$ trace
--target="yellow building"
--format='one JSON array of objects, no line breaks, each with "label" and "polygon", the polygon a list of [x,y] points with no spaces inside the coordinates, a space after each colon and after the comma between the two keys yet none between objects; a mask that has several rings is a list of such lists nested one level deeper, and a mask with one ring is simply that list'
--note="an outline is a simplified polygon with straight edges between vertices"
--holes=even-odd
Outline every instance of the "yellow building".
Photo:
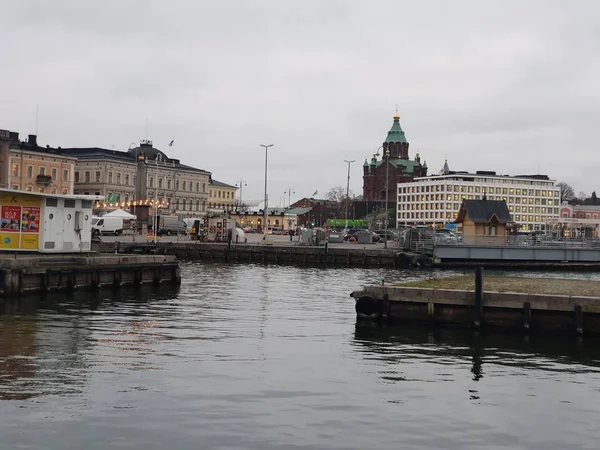
[{"label": "yellow building", "polygon": [[[285,209],[269,209],[269,213],[267,218],[269,229],[278,228],[283,234],[291,230],[295,230],[297,226],[297,215],[289,212]],[[257,212],[248,212],[231,214],[230,218],[235,220],[244,227],[248,227],[257,232],[262,230],[263,214],[261,210]]]},{"label": "yellow building", "polygon": [[234,212],[236,209],[236,197],[237,187],[216,180],[211,177],[209,184],[208,211],[216,214]]},{"label": "yellow building", "polygon": [[73,194],[74,178],[74,171],[76,158],[64,155],[60,152],[60,148],[41,147],[37,145],[37,137],[30,134],[27,141],[19,141],[19,135],[15,132],[6,132],[2,133],[9,138],[0,140],[0,156],[2,175],[0,179],[0,187],[18,190],[51,194]]}]

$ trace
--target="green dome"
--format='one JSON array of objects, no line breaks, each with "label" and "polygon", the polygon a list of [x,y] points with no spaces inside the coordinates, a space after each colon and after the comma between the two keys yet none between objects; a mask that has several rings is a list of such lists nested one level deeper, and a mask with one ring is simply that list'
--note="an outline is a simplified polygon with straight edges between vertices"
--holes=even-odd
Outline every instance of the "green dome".
[{"label": "green dome", "polygon": [[394,122],[390,130],[387,135],[385,143],[407,143],[404,131],[402,129],[399,123],[399,116],[397,113],[394,117]]}]

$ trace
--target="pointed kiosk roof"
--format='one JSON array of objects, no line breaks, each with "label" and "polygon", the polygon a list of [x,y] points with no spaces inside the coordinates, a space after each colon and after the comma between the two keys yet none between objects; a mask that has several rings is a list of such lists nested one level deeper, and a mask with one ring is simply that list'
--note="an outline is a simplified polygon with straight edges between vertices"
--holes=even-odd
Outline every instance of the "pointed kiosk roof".
[{"label": "pointed kiosk roof", "polygon": [[400,125],[399,120],[400,117],[398,111],[395,112],[393,125],[387,135],[385,143],[406,143],[407,141],[405,134]]}]

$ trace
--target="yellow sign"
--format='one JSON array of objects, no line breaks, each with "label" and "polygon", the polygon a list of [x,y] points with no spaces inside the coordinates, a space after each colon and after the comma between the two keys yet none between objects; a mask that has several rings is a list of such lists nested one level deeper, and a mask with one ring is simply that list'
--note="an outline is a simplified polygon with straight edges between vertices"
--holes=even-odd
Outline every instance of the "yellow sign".
[{"label": "yellow sign", "polygon": [[3,191],[0,195],[0,250],[4,249],[11,250],[38,250],[39,246],[39,235],[41,219],[41,211],[42,197],[18,193],[12,194]]}]

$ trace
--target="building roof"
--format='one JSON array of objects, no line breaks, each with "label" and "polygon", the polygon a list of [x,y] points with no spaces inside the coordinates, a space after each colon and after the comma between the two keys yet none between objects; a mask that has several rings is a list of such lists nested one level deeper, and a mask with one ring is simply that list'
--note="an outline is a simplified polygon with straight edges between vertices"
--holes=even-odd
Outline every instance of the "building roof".
[{"label": "building roof", "polygon": [[214,179],[215,178],[211,178],[210,183],[210,184],[215,186],[220,187],[228,188],[237,189],[237,187],[219,181]]},{"label": "building roof", "polygon": [[[407,173],[412,173],[415,169],[421,165],[418,161],[406,159],[394,158],[390,158],[389,163],[396,167],[404,166]],[[378,167],[384,164],[385,158],[380,160],[376,160],[372,161],[371,166]]]},{"label": "building roof", "polygon": [[562,207],[560,208],[569,208],[575,211],[579,211],[583,212],[588,211],[600,211],[600,205],[578,205],[564,204],[560,206]]},{"label": "building roof", "polygon": [[170,158],[163,152],[153,147],[151,141],[142,141],[139,147],[132,148],[127,151],[112,150],[96,147],[74,148],[63,148],[58,150],[62,153],[76,157],[80,160],[103,158],[110,158],[114,160],[131,163],[136,163],[137,155],[142,153],[149,164],[155,161],[160,162],[166,166],[170,166],[174,168],[189,171],[210,174],[208,171],[187,165],[181,164],[178,159]]},{"label": "building roof", "polygon": [[449,166],[446,158],[442,171],[442,174],[445,175],[449,174],[450,172]]},{"label": "building roof", "polygon": [[514,222],[509,210],[505,201],[501,200],[491,200],[483,199],[481,200],[463,200],[456,222],[460,223],[464,221],[466,215],[475,223],[489,223],[495,215],[498,222],[505,224]]},{"label": "building roof", "polygon": [[[445,179],[450,180],[474,181],[474,178],[492,178],[500,180],[508,180],[537,181],[554,183],[554,181],[547,176],[549,175],[519,175],[515,176],[505,175],[499,175],[493,171],[478,171],[474,172],[460,171],[449,171],[448,174],[429,175],[415,178],[414,182]],[[394,160],[390,160],[391,163]]]},{"label": "building roof", "polygon": [[396,113],[394,117],[394,121],[392,126],[386,137],[385,143],[405,143],[407,142],[404,131],[402,129],[399,122],[399,115]]},{"label": "building roof", "polygon": [[37,192],[17,190],[4,188],[0,188],[0,193],[7,193],[13,195],[23,195],[50,198],[75,199],[86,200],[101,201],[105,199],[105,197],[101,195],[89,195],[67,194],[56,194]]},{"label": "building roof", "polygon": [[294,208],[289,208],[285,210],[285,214],[300,215],[306,214],[307,213],[313,209],[312,207],[292,207]]}]

